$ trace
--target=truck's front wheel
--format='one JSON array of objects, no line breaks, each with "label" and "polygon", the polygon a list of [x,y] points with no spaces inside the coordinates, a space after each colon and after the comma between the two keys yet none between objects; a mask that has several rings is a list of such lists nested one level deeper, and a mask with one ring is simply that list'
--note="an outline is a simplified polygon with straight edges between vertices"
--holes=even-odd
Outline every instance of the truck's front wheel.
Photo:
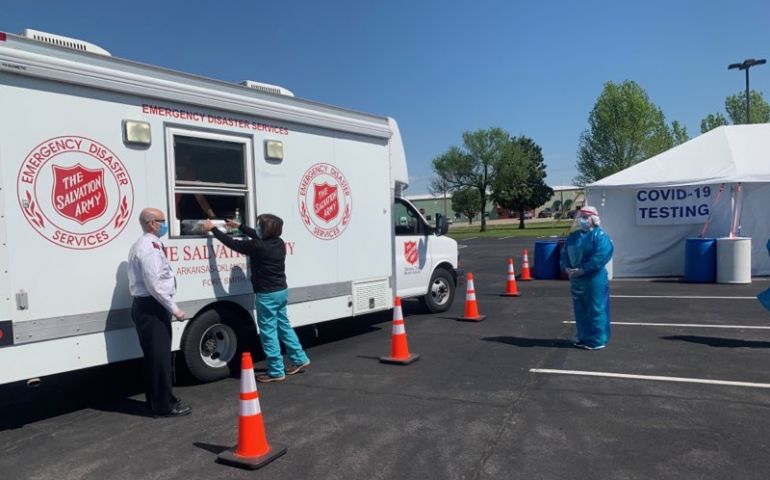
[{"label": "truck's front wheel", "polygon": [[213,309],[204,312],[189,325],[182,339],[181,349],[184,356],[185,363],[191,375],[200,382],[209,382],[225,378],[230,374],[229,364],[234,358],[238,349],[238,336],[236,330],[221,319],[220,313]]},{"label": "truck's front wheel", "polygon": [[455,294],[455,284],[452,275],[446,270],[442,268],[438,268],[433,274],[430,281],[427,294],[423,298],[423,302],[428,310],[433,313],[439,313],[448,310],[452,305]]}]

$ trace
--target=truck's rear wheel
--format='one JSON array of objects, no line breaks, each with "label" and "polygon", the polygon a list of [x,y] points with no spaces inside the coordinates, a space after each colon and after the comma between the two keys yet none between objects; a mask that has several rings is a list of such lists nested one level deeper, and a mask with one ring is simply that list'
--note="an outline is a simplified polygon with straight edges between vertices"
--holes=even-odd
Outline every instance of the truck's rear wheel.
[{"label": "truck's rear wheel", "polygon": [[430,281],[427,294],[423,298],[423,302],[425,306],[430,312],[435,313],[443,312],[449,309],[453,302],[455,294],[455,284],[451,273],[442,268],[438,268],[433,274]]},{"label": "truck's rear wheel", "polygon": [[192,376],[200,382],[209,382],[225,378],[231,373],[229,365],[235,357],[238,350],[239,339],[237,330],[222,320],[220,313],[213,309],[204,312],[189,325],[182,340],[181,348],[187,368]]}]

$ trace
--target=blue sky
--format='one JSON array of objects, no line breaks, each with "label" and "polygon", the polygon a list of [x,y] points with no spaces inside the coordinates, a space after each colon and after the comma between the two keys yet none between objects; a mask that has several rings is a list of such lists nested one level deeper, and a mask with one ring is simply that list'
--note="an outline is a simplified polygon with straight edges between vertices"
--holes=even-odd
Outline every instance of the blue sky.
[{"label": "blue sky", "polygon": [[[396,118],[404,140],[412,182],[408,194],[426,193],[431,174],[431,159],[460,143],[462,132],[495,126],[533,139],[543,148],[550,185],[569,184],[574,176],[579,134],[587,128],[587,117],[606,81],[636,80],[663,111],[668,121],[679,120],[693,137],[699,134],[700,120],[709,113],[724,110],[724,97],[744,90],[744,72],[728,71],[726,65],[748,58],[770,58],[770,2],[766,0],[635,1],[391,0],[378,2],[361,0],[197,1],[162,0],[121,2],[99,1],[33,1],[5,0],[0,15],[0,31],[16,33],[28,27],[83,39],[100,45],[119,57],[233,82],[249,79],[285,86],[299,97]],[[770,64],[751,68],[751,86],[770,100]]]}]

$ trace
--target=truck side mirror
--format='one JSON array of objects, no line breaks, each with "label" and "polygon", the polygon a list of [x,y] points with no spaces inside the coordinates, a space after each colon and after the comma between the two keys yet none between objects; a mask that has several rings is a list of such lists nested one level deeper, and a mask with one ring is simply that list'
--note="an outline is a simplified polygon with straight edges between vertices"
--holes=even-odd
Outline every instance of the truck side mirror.
[{"label": "truck side mirror", "polygon": [[448,224],[444,216],[438,213],[435,214],[436,219],[436,223],[435,232],[438,236],[445,235],[448,231]]}]

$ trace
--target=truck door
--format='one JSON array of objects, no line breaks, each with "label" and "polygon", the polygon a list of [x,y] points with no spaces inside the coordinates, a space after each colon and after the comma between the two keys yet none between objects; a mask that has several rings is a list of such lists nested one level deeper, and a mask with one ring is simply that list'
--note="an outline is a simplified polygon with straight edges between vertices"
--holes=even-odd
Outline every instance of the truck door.
[{"label": "truck door", "polygon": [[426,293],[433,267],[431,258],[429,241],[433,236],[433,228],[427,225],[424,219],[411,204],[397,197],[393,209],[393,215],[395,238],[395,250],[396,279],[397,291],[399,295],[405,297],[422,295]]}]

